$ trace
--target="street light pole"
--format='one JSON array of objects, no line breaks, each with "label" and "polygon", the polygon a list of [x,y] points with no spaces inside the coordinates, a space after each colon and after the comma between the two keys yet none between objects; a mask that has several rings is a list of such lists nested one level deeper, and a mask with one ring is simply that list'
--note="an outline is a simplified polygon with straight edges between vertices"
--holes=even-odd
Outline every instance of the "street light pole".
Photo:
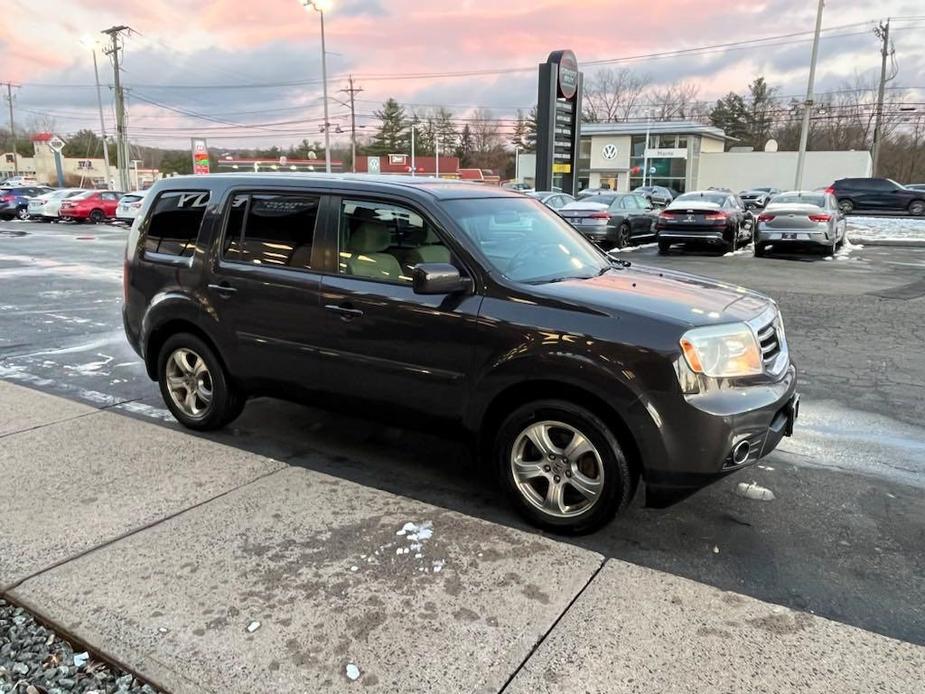
[{"label": "street light pole", "polygon": [[299,0],[300,4],[307,9],[310,7],[319,13],[320,21],[322,56],[323,101],[324,125],[325,165],[326,173],[331,174],[330,134],[329,131],[330,127],[328,111],[328,100],[325,35],[324,22],[324,12],[318,0]]},{"label": "street light pole", "polygon": [[411,175],[414,176],[416,175],[415,153],[415,126],[412,122],[411,127]]},{"label": "street light pole", "polygon": [[519,155],[521,148],[519,145],[515,145],[514,149],[515,161],[515,179],[517,182],[521,182],[520,175],[519,159]]},{"label": "street light pole", "polygon": [[811,113],[814,101],[814,83],[822,19],[825,0],[819,0],[818,4],[814,38],[811,56],[811,62],[802,122],[800,142],[795,178],[794,189],[798,191],[802,189],[805,158],[806,153]]},{"label": "street light pole", "polygon": [[96,44],[90,38],[84,43],[89,45],[93,58],[93,62],[96,86],[98,105],[103,146],[104,171],[106,182],[106,189],[110,190],[112,185],[109,162],[108,144],[104,120],[104,116],[96,50]]},{"label": "street light pole", "polygon": [[648,153],[650,140],[651,122],[651,111],[647,111],[647,123],[645,140],[644,151],[643,176],[642,184],[645,188],[647,184],[648,168]]}]

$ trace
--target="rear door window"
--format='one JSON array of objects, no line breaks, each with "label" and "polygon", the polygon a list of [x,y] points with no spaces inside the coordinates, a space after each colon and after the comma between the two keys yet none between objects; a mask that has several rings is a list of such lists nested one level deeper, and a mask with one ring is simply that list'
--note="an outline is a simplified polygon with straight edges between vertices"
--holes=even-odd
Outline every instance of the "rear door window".
[{"label": "rear door window", "polygon": [[254,193],[234,194],[229,208],[223,246],[223,258],[235,262],[303,270],[311,269],[315,231],[320,203],[320,196],[300,193]]},{"label": "rear door window", "polygon": [[194,251],[199,232],[209,200],[210,193],[201,191],[170,191],[161,194],[153,206],[145,238],[144,247],[146,252],[172,256],[191,257]]}]

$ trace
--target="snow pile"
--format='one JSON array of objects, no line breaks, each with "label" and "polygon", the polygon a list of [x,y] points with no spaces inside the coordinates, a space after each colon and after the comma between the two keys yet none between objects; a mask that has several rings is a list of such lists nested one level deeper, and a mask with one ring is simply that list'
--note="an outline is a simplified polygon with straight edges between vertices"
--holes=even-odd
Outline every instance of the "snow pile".
[{"label": "snow pile", "polygon": [[879,217],[851,216],[848,220],[848,237],[855,242],[872,241],[905,241],[912,240],[925,242],[925,217]]},{"label": "snow pile", "polygon": [[653,242],[654,243],[646,243],[637,245],[633,245],[627,246],[623,248],[617,248],[611,249],[608,253],[614,254],[631,252],[644,249],[650,248],[657,247],[658,244]]},{"label": "snow pile", "polygon": [[729,257],[741,255],[753,255],[753,244],[749,243],[749,244],[735,251],[726,252],[723,257]]}]

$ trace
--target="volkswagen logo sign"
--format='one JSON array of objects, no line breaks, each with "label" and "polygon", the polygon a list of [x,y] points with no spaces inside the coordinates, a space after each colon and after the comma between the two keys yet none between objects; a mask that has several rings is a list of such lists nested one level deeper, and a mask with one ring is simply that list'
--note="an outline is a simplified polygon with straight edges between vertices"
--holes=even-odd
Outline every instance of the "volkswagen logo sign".
[{"label": "volkswagen logo sign", "polygon": [[602,156],[604,159],[611,160],[615,158],[617,154],[617,150],[616,145],[612,144],[608,144],[603,146],[602,151]]}]

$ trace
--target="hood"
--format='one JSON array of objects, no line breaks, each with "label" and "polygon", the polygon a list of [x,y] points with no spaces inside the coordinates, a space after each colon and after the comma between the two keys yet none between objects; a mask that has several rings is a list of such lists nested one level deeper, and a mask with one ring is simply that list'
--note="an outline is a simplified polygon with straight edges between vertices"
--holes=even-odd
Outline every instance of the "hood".
[{"label": "hood", "polygon": [[536,293],[554,299],[593,307],[608,313],[629,312],[663,318],[689,327],[747,320],[755,317],[774,303],[767,297],[749,289],[689,274],[635,265],[628,268],[615,268],[598,277],[536,285],[531,289]]}]

